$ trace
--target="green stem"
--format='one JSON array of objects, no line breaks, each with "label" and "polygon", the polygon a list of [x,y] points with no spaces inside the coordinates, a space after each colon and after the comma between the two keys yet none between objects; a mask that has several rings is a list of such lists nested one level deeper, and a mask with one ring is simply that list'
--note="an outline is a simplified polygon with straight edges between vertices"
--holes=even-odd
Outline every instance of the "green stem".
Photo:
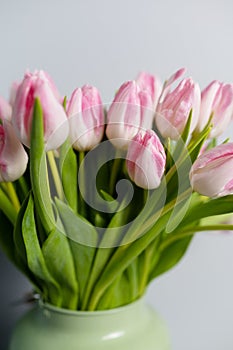
[{"label": "green stem", "polygon": [[[112,281],[114,275],[115,276],[122,271],[127,268],[131,261],[132,261],[150,245],[154,239],[160,235],[164,230],[172,211],[174,204],[177,203],[177,199],[174,199],[151,217],[149,218],[148,222],[143,222],[139,228],[130,233],[130,237],[128,236],[126,240],[127,242],[131,237],[131,243],[126,244],[124,240],[119,248],[117,248],[115,252],[96,284],[94,288],[89,302],[88,309],[90,311],[94,310],[100,299],[106,289]],[[186,197],[185,191],[178,199],[179,203],[183,201]]]},{"label": "green stem", "polygon": [[146,288],[150,272],[152,255],[153,250],[151,244],[143,253],[144,254],[144,258],[142,270],[143,272],[141,275],[141,277],[139,287],[139,296],[141,296],[144,294],[145,288]]},{"label": "green stem", "polygon": [[159,249],[161,253],[164,249],[165,249],[171,244],[179,240],[192,235],[196,233],[196,232],[213,231],[229,230],[233,230],[233,225],[221,224],[217,225],[209,225],[196,227],[188,228],[177,234],[174,234],[163,242],[160,246]]},{"label": "green stem", "polygon": [[47,154],[50,166],[50,167],[54,181],[55,186],[57,191],[58,197],[62,200],[64,199],[64,195],[63,188],[60,176],[58,170],[57,165],[55,160],[53,151],[49,151]]},{"label": "green stem", "polygon": [[86,207],[85,203],[86,203],[85,199],[86,197],[85,178],[85,162],[84,164],[85,152],[83,151],[79,151],[79,171],[78,175],[79,183],[79,188],[81,191],[79,190],[80,194],[79,198],[80,198],[79,204],[80,203],[79,207],[79,211],[82,216],[85,216],[86,212]]},{"label": "green stem", "polygon": [[134,241],[136,239],[142,235],[149,230],[158,219],[162,216],[167,214],[174,206],[179,204],[185,200],[188,194],[189,196],[190,192],[190,189],[188,189],[179,196],[166,204],[163,208],[160,209],[151,216],[147,221],[142,224],[144,225],[140,225],[132,232],[130,232],[130,237],[126,234],[122,243],[123,244]]},{"label": "green stem", "polygon": [[116,182],[120,167],[121,163],[122,160],[120,156],[121,156],[121,151],[117,149],[116,152],[112,167],[111,172],[109,186],[109,193],[113,196],[115,188]]},{"label": "green stem", "polygon": [[26,196],[28,194],[29,190],[28,185],[24,177],[25,176],[21,176],[18,181],[19,181],[19,183],[24,195]]},{"label": "green stem", "polygon": [[3,189],[4,189],[13,205],[18,213],[19,209],[20,210],[21,205],[20,203],[14,187],[14,185],[10,182],[6,182],[1,184]]},{"label": "green stem", "polygon": [[138,278],[138,267],[139,261],[137,257],[128,267],[126,271],[127,271],[127,276],[129,281],[130,289],[131,293],[130,294],[131,300],[135,300],[138,296],[138,283],[139,285]]},{"label": "green stem", "polygon": [[0,187],[0,208],[7,217],[11,222],[14,225],[16,221],[17,217],[17,211],[15,207],[14,207],[9,199],[2,189]]}]

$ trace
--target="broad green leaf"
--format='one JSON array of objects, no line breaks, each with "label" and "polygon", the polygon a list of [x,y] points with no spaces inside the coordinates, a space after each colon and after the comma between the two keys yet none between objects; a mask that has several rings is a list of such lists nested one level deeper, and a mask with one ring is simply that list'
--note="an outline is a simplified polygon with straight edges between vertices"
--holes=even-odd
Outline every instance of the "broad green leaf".
[{"label": "broad green leaf", "polygon": [[30,160],[30,169],[32,189],[34,195],[35,201],[36,206],[42,221],[43,225],[47,232],[47,234],[52,231],[55,226],[55,222],[51,199],[48,176],[47,168],[46,157],[44,146],[44,140],[43,117],[43,113],[39,99],[36,99],[34,106],[32,128],[31,137]]},{"label": "broad green leaf", "polygon": [[160,275],[164,273],[173,267],[178,263],[185,253],[191,241],[192,237],[191,235],[190,237],[186,237],[175,242],[165,248],[162,252],[156,265],[154,269],[151,273],[149,279],[150,280],[151,280]]},{"label": "broad green leaf", "polygon": [[142,253],[149,245],[165,228],[168,219],[171,214],[171,210],[158,219],[155,225],[151,228],[143,235],[135,241],[129,244],[124,245],[119,247],[115,252],[111,259],[106,268],[101,275],[99,279],[95,285],[91,300],[89,304],[89,309],[93,311],[96,307],[100,299],[105,291],[111,284],[117,276],[123,272],[131,263],[134,259]]},{"label": "broad green leaf", "polygon": [[134,241],[140,237],[144,231],[144,227],[145,223],[149,221],[150,217],[157,213],[157,217],[153,221],[150,226],[151,229],[154,224],[159,217],[164,206],[166,198],[166,181],[164,177],[158,189],[154,190],[152,194],[147,199],[143,208],[139,214],[135,218],[126,233],[121,243],[123,245],[127,244]]},{"label": "broad green leaf", "polygon": [[190,209],[185,216],[180,225],[180,227],[184,227],[196,222],[203,218],[231,213],[233,213],[233,195],[228,196],[215,199],[211,199],[201,203],[199,203],[193,207],[190,208]]},{"label": "broad green leaf", "polygon": [[74,260],[77,282],[78,280],[79,292],[79,299],[80,303],[79,307],[81,307],[84,296],[86,292],[86,287],[92,267],[93,261],[95,254],[96,248],[98,245],[98,234],[95,228],[89,222],[79,215],[74,213],[71,208],[64,203],[58,199],[56,199],[55,202],[67,236],[70,239],[69,243]]},{"label": "broad green leaf", "polygon": [[99,303],[96,309],[97,310],[112,309],[124,305],[128,304],[133,301],[131,300],[136,300],[131,298],[130,291],[131,286],[126,274],[127,273],[123,273],[123,274],[117,277],[115,281],[111,284],[104,294]]},{"label": "broad green leaf", "polygon": [[78,201],[77,194],[78,196],[77,187],[77,161],[75,153],[72,148],[68,139],[61,147],[60,150],[59,164],[60,172],[62,179],[63,188],[66,199],[69,205],[74,211],[75,212],[77,212]]},{"label": "broad green leaf", "polygon": [[41,290],[41,284],[35,276],[30,270],[28,266],[28,264],[25,246],[24,241],[22,234],[22,224],[26,209],[28,204],[29,196],[31,194],[28,194],[21,206],[20,210],[18,214],[16,223],[14,227],[13,236],[14,252],[13,250],[14,258],[14,262],[17,268],[19,268],[23,274],[25,274],[38,290]]},{"label": "broad green leaf", "polygon": [[35,276],[41,280],[42,287],[46,297],[46,300],[50,301],[53,304],[60,307],[62,303],[62,297],[60,288],[58,284],[49,272],[44,259],[38,239],[37,234],[34,216],[34,205],[31,195],[29,198],[27,207],[23,218],[22,225],[22,234],[25,246],[27,261],[29,268]]},{"label": "broad green leaf", "polygon": [[115,250],[117,245],[118,246],[122,238],[123,233],[125,230],[124,226],[126,218],[124,210],[120,210],[120,208],[125,206],[125,202],[123,199],[121,206],[112,218],[109,225],[106,229],[100,242],[97,250],[96,251],[94,262],[88,282],[84,299],[83,306],[85,309],[87,306],[91,292],[94,286]]},{"label": "broad green leaf", "polygon": [[56,228],[49,234],[49,235],[42,248],[42,252],[47,266],[50,273],[55,279],[59,283],[63,297],[62,307],[75,310],[77,308],[78,298],[78,286],[76,278],[75,271],[74,263],[67,237]]},{"label": "broad green leaf", "polygon": [[26,268],[28,267],[27,262],[27,257],[25,245],[22,234],[22,226],[23,220],[28,204],[29,199],[31,195],[30,193],[25,199],[21,206],[20,210],[18,214],[16,223],[14,227],[14,233],[13,235],[14,239],[15,251],[17,255],[22,262],[23,264]]},{"label": "broad green leaf", "polygon": [[209,121],[205,128],[199,133],[197,134],[194,133],[194,134],[188,145],[188,149],[189,155],[193,163],[195,161],[198,156],[203,145],[206,140],[207,139],[212,127],[211,125],[211,121]]}]

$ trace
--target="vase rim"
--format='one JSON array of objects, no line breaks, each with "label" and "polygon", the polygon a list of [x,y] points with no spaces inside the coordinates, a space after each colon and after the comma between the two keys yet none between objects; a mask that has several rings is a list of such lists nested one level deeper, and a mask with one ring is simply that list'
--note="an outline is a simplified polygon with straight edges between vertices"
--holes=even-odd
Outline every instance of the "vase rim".
[{"label": "vase rim", "polygon": [[137,307],[137,305],[139,305],[144,302],[144,296],[143,296],[138,299],[128,304],[118,307],[110,309],[102,310],[96,310],[92,311],[88,310],[81,311],[83,310],[72,310],[58,307],[46,302],[44,302],[41,300],[39,300],[38,304],[41,309],[47,310],[51,312],[60,314],[78,316],[76,315],[83,316],[92,316],[90,315],[99,316],[109,314],[118,313],[124,310]]}]

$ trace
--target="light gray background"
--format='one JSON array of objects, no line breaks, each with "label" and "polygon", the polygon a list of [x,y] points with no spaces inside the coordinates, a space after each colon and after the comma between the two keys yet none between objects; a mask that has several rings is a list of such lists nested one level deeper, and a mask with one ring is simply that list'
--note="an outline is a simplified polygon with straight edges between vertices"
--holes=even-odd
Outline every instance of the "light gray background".
[{"label": "light gray background", "polygon": [[[178,67],[186,66],[194,79],[198,80],[203,88],[210,80],[217,79],[233,83],[233,2],[225,0],[199,1],[171,0],[155,1],[121,0],[77,1],[73,0],[59,1],[0,0],[0,94],[7,98],[9,86],[12,80],[21,79],[26,68],[42,68],[48,71],[54,79],[62,93],[70,94],[72,89],[85,83],[96,85],[100,89],[104,103],[108,103],[116,90],[123,81],[134,78],[140,70],[146,70],[159,75],[163,80]],[[168,323],[172,338],[173,350],[233,350],[233,233],[201,233],[196,236],[185,257],[179,265],[170,272],[153,282],[148,291],[147,298],[158,310]],[[0,337],[1,349],[5,348],[10,331],[15,321],[26,308],[21,306],[16,307],[11,304],[31,288],[22,275],[0,254]]]}]

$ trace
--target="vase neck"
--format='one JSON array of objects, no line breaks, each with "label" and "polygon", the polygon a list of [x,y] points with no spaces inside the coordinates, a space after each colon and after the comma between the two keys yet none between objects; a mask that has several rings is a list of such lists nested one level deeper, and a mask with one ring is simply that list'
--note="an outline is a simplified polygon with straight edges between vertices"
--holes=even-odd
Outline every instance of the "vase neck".
[{"label": "vase neck", "polygon": [[68,328],[74,328],[76,327],[86,329],[87,325],[89,329],[93,328],[97,331],[102,328],[106,329],[107,328],[116,330],[117,329],[125,329],[131,325],[129,324],[140,318],[143,323],[148,316],[147,311],[147,306],[145,302],[144,297],[134,302],[125,306],[109,310],[99,311],[72,311],[55,307],[48,304],[40,304],[38,308],[38,313],[40,313],[40,317],[42,322],[47,322],[48,324],[61,325]]}]

